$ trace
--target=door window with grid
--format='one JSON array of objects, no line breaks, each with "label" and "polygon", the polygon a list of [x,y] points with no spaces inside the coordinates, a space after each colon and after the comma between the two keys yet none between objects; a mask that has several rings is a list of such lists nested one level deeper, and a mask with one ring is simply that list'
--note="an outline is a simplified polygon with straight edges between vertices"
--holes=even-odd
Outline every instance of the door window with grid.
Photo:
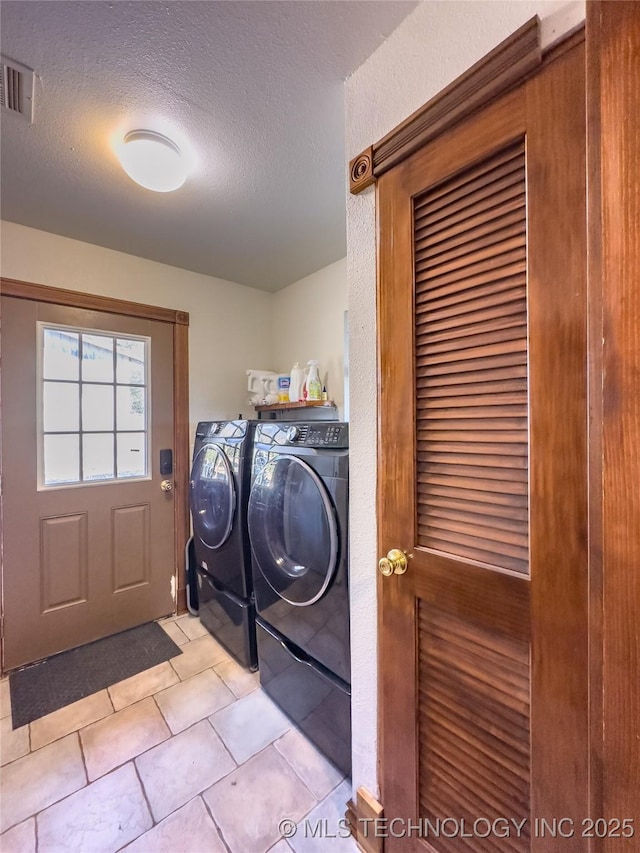
[{"label": "door window with grid", "polygon": [[148,406],[149,394],[148,369],[149,339],[145,338],[40,324],[39,328],[40,344],[40,487],[48,487],[148,477]]}]

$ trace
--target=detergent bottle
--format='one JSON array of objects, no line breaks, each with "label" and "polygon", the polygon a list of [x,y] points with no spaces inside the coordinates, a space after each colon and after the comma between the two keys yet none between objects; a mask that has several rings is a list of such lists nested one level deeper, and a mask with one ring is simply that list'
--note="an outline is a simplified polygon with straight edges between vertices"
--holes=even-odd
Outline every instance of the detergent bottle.
[{"label": "detergent bottle", "polygon": [[289,397],[289,401],[293,403],[301,400],[303,396],[303,388],[305,380],[304,372],[297,361],[293,366],[290,372]]},{"label": "detergent bottle", "polygon": [[315,360],[308,361],[309,368],[306,382],[307,396],[307,401],[321,401],[322,397],[322,384],[320,379],[318,366],[319,362]]}]

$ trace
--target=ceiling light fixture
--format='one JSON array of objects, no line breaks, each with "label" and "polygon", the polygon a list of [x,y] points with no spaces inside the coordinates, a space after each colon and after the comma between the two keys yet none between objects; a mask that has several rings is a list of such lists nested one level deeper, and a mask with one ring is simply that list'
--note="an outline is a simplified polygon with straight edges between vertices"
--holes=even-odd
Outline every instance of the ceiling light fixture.
[{"label": "ceiling light fixture", "polygon": [[162,134],[148,130],[133,130],[126,134],[118,150],[118,156],[123,169],[131,179],[143,187],[156,192],[171,192],[183,185],[186,179],[188,169],[179,147],[170,139]]}]

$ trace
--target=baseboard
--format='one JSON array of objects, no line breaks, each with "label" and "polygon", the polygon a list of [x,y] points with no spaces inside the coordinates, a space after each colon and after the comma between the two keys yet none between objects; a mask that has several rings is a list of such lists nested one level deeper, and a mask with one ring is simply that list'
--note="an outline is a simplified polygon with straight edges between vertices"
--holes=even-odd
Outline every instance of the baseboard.
[{"label": "baseboard", "polygon": [[363,853],[384,853],[384,838],[381,833],[376,832],[376,821],[383,817],[383,807],[363,786],[356,791],[356,803],[351,798],[347,804],[347,810],[345,814],[351,833]]},{"label": "baseboard", "polygon": [[357,838],[357,818],[356,807],[353,799],[349,799],[347,803],[347,810],[345,813],[345,818],[349,827],[351,834],[354,838]]}]

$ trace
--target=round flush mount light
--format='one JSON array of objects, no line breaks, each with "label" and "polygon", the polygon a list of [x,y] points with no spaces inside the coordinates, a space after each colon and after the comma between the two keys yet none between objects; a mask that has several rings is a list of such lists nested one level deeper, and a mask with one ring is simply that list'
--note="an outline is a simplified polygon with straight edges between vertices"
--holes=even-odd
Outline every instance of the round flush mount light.
[{"label": "round flush mount light", "polygon": [[124,170],[130,178],[143,187],[156,192],[171,192],[183,185],[186,179],[188,170],[180,148],[168,137],[151,130],[132,130],[125,135],[118,151],[119,160]]}]

